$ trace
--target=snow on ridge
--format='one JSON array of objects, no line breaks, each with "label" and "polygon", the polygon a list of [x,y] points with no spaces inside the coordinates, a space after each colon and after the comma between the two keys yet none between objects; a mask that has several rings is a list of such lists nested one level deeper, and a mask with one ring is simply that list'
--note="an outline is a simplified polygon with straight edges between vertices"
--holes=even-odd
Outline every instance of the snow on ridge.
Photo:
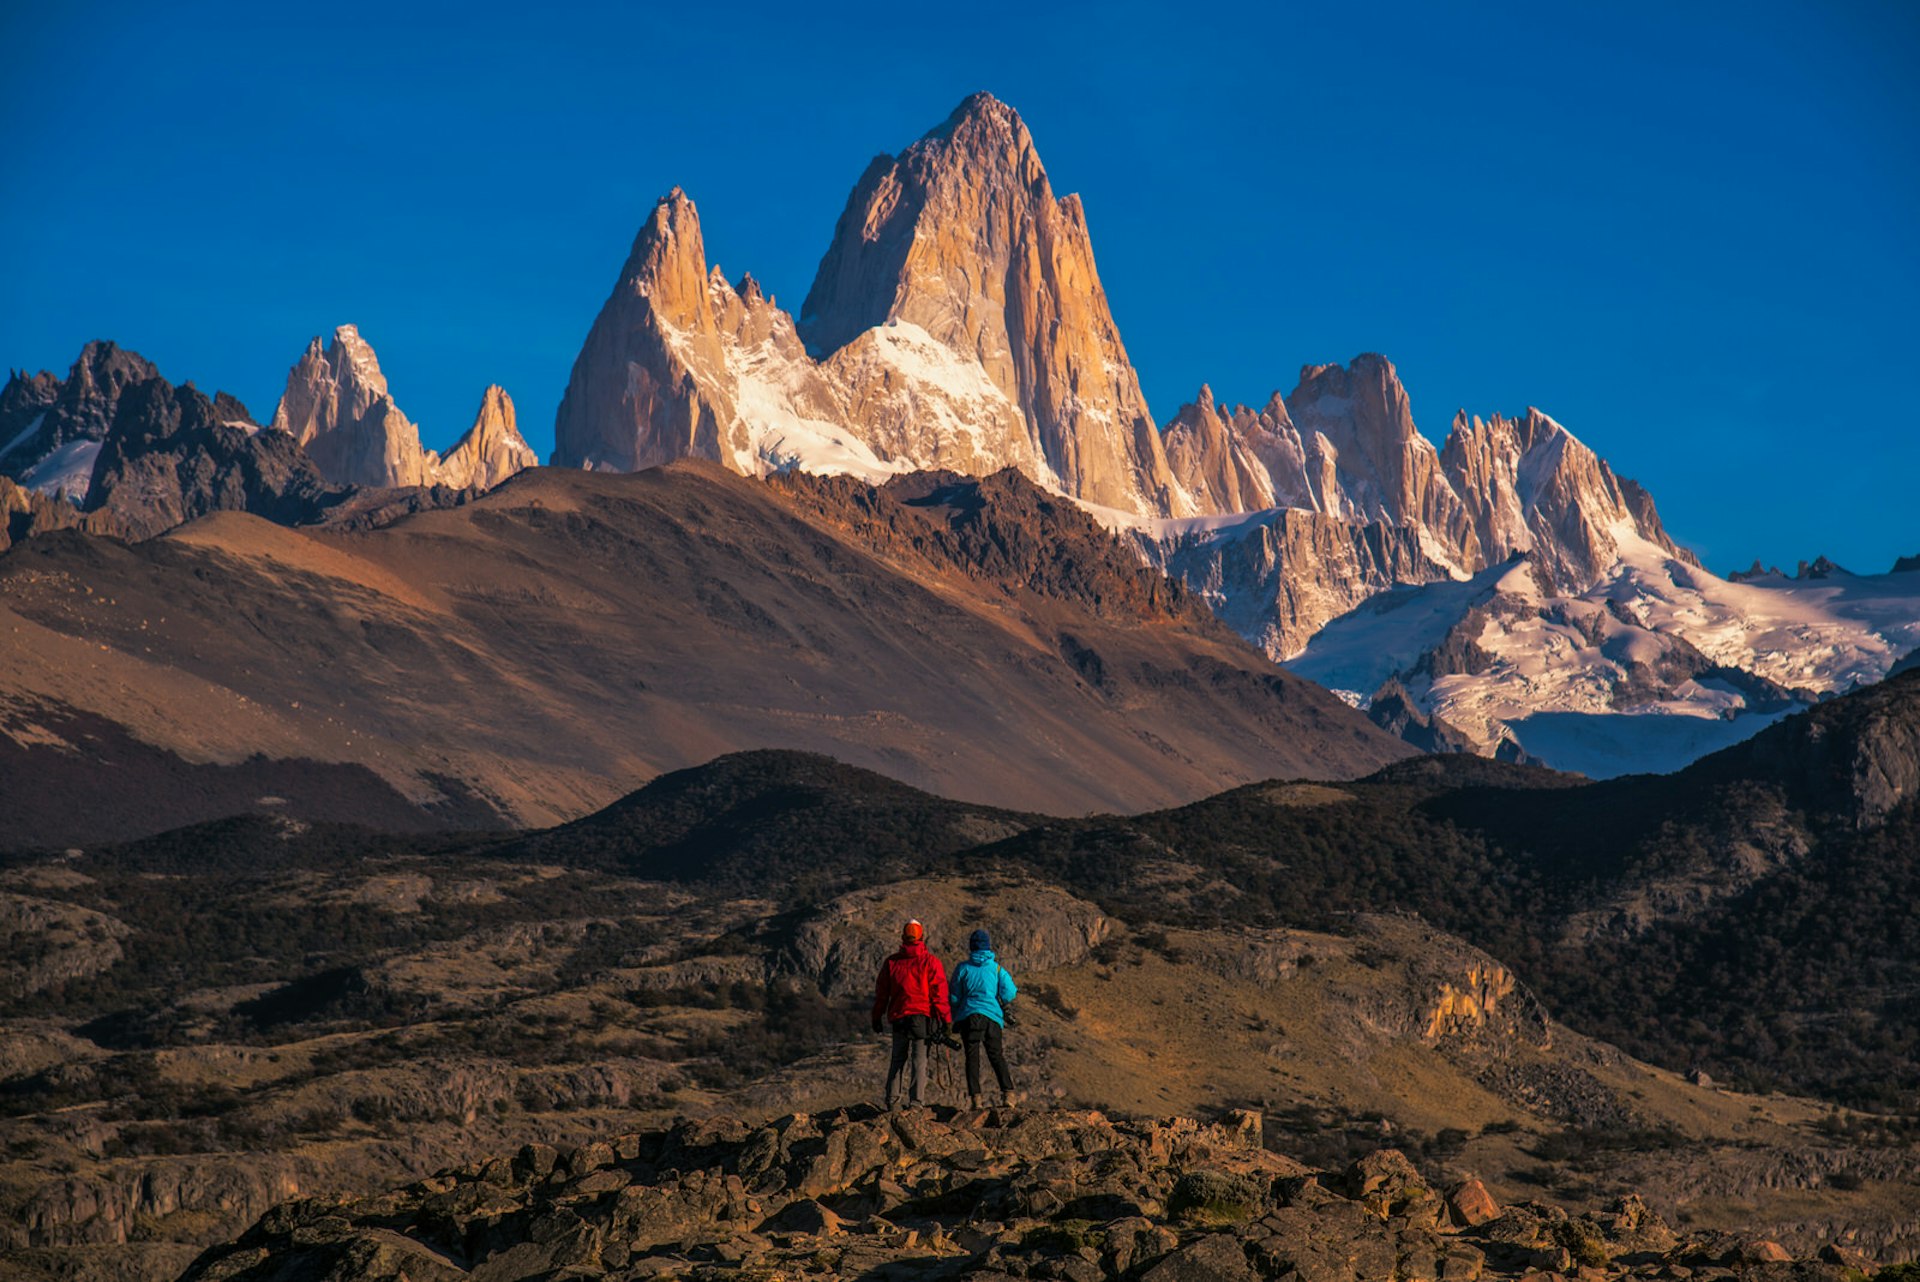
[{"label": "snow on ridge", "polygon": [[880,483],[901,470],[899,465],[884,462],[864,443],[837,422],[806,416],[796,408],[793,400],[806,371],[796,368],[768,340],[742,352],[738,364],[730,361],[735,407],[749,443],[749,459],[736,459],[741,471],[758,475],[797,469],[823,475],[850,474],[870,483]]},{"label": "snow on ridge", "polygon": [[1101,505],[1067,495],[1110,533],[1138,535],[1159,543],[1173,543],[1189,539],[1202,541],[1225,540],[1240,537],[1263,525],[1270,524],[1281,512],[1296,511],[1312,514],[1309,508],[1281,506],[1237,512],[1180,517],[1154,517]]},{"label": "snow on ridge", "polygon": [[889,432],[910,439],[927,434],[933,439],[916,441],[921,448],[904,453],[925,454],[929,447],[934,457],[960,454],[981,460],[990,456],[988,424],[997,422],[1025,425],[1025,415],[991,378],[980,361],[963,356],[916,324],[896,319],[864,331],[818,366],[844,400],[858,395],[854,389],[880,387],[899,416]]},{"label": "snow on ridge", "polygon": [[[923,385],[939,389],[957,402],[980,401],[995,402],[1013,409],[1013,403],[991,379],[978,361],[966,360],[914,322],[897,320],[872,329],[875,351],[905,376]],[[979,428],[968,427],[977,436]]]},{"label": "snow on ridge", "polygon": [[1352,610],[1320,628],[1300,653],[1284,662],[1285,667],[1324,686],[1364,690],[1369,696],[1391,677],[1412,668],[1423,655],[1440,645],[1472,607],[1489,599],[1518,572],[1532,577],[1527,567],[1502,564],[1465,579],[1395,587],[1368,597]]},{"label": "snow on ridge", "polygon": [[30,439],[39,429],[47,413],[43,410],[30,421],[25,428],[3,447],[0,447],[0,460]]},{"label": "snow on ridge", "polygon": [[1563,430],[1549,435],[1546,440],[1522,451],[1515,476],[1515,488],[1524,513],[1537,510],[1542,488],[1558,471],[1573,436]]},{"label": "snow on ridge", "polygon": [[1622,554],[1621,569],[1599,590],[1651,630],[1679,634],[1716,662],[1747,669],[1785,686],[1834,694],[1882,679],[1895,661],[1920,645],[1920,576],[1884,574],[1762,584],[1729,582],[1700,567],[1678,562],[1630,530],[1615,529]]},{"label": "snow on ridge", "polygon": [[25,487],[49,496],[64,496],[77,505],[84,501],[89,490],[94,463],[102,447],[102,441],[82,439],[67,442],[56,449],[22,475],[22,483]]},{"label": "snow on ridge", "polygon": [[[1793,709],[1776,703],[1757,708],[1737,683],[1683,676],[1701,659],[1823,697],[1879,680],[1901,656],[1920,646],[1920,575],[1855,576],[1808,582],[1733,583],[1677,558],[1640,536],[1628,517],[1610,524],[1620,558],[1600,582],[1581,594],[1546,596],[1526,560],[1491,568],[1467,581],[1390,589],[1329,623],[1285,667],[1331,688],[1372,690],[1399,674],[1415,703],[1490,747],[1508,736],[1551,765],[1600,777],[1645,770],[1672,770],[1757,732]],[[1468,638],[1489,665],[1479,672],[1414,673],[1423,658],[1449,642],[1477,609],[1479,621]]]}]

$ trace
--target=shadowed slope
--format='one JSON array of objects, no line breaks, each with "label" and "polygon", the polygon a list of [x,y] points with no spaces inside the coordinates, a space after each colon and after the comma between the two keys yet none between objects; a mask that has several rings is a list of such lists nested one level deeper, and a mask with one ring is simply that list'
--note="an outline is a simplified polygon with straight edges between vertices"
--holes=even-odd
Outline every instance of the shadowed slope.
[{"label": "shadowed slope", "polygon": [[[297,758],[364,764],[415,804],[435,805],[464,792],[521,824],[555,823],[604,804],[655,774],[754,746],[816,750],[964,800],[1060,813],[1166,804],[1271,774],[1351,777],[1408,752],[1318,688],[1279,671],[1101,538],[1080,515],[1012,480],[978,486],[992,538],[938,532],[942,517],[865,487],[798,481],[790,491],[691,462],[629,477],[533,471],[463,508],[414,514],[380,530],[284,529],[238,513],[216,515],[136,547],[71,535],[23,544],[0,561],[0,715],[28,753],[86,751],[84,744],[31,730],[30,708],[55,704],[111,720],[137,739],[195,762]],[[1070,565],[1042,574],[1033,555],[1067,518],[1080,521]],[[909,533],[870,549],[867,535],[880,527]]]}]

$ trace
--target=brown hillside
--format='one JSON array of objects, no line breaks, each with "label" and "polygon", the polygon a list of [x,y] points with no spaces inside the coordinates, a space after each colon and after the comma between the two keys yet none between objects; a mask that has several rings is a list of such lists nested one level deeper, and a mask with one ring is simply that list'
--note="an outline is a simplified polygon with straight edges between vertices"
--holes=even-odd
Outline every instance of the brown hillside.
[{"label": "brown hillside", "polygon": [[[769,746],[817,750],[959,799],[1057,814],[1173,804],[1261,777],[1352,777],[1409,752],[1314,686],[1284,674],[1091,532],[1090,522],[1014,477],[979,483],[961,509],[847,484],[766,485],[698,463],[625,477],[540,469],[463,508],[421,513],[379,530],[283,529],[241,514],[221,514],[138,546],[66,532],[20,545],[0,560],[0,726],[13,742],[0,791],[1,843],[98,840],[136,827],[106,819],[87,791],[109,786],[69,770],[57,799],[38,786],[41,765],[92,751],[56,728],[97,717],[189,764],[231,766],[255,757],[363,765],[410,802],[466,824],[491,811],[513,824],[544,824],[601,806],[653,775],[738,749]],[[179,776],[128,767],[110,785],[120,798],[155,790],[156,828],[246,808],[233,788],[214,789],[198,814],[172,804]],[[1065,571],[1023,575],[1023,547],[1068,531],[1077,553]],[[876,525],[897,531],[872,551]]]}]

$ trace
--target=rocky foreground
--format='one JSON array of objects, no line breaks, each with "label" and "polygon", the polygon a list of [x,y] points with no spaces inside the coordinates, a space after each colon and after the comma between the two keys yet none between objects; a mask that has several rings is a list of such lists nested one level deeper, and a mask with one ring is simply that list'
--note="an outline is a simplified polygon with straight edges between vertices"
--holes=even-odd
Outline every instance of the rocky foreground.
[{"label": "rocky foreground", "polygon": [[1719,1233],[1679,1235],[1631,1194],[1604,1212],[1575,1215],[1534,1201],[1501,1206],[1477,1180],[1436,1190],[1397,1149],[1376,1150],[1341,1171],[1318,1171],[1265,1149],[1260,1114],[1236,1111],[1222,1123],[1117,1121],[1095,1111],[917,1109],[889,1115],[869,1107],[785,1118],[757,1128],[729,1117],[682,1121],[671,1129],[559,1150],[542,1143],[364,1199],[292,1201],[274,1209],[236,1242],[208,1250],[182,1282],[325,1278],[338,1282],[628,1278],[1035,1278],[1161,1282],[1268,1278],[1323,1282],[1399,1279],[1842,1279],[1862,1277],[1871,1264],[1841,1247],[1827,1246],[1818,1260],[1793,1260],[1778,1244]]}]

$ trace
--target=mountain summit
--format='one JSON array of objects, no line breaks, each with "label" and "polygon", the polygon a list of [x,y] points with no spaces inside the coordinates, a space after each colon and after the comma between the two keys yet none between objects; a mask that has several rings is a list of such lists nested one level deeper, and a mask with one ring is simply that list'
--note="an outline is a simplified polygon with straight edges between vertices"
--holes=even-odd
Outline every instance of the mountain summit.
[{"label": "mountain summit", "polygon": [[798,324],[747,276],[735,286],[707,263],[695,204],[677,187],[652,210],[578,358],[556,420],[555,464],[630,471],[687,456],[710,459],[751,475],[783,471],[850,472],[874,481],[902,471],[948,469],[982,476],[1008,467],[1074,497],[1139,515],[1184,514],[1191,506],[1175,482],[1094,268],[1090,239],[1078,199],[1055,197],[1027,130],[1011,108],[981,93],[897,157],[875,159],[850,196]]},{"label": "mountain summit", "polygon": [[292,434],[328,478],[336,483],[372,486],[419,485],[427,479],[419,431],[395,403],[372,347],[361,337],[355,325],[338,326],[325,349],[316,336],[289,373],[285,391],[272,420],[273,428]]},{"label": "mountain summit", "polygon": [[337,485],[388,487],[446,484],[456,488],[489,487],[538,462],[536,454],[518,433],[510,400],[498,386],[488,388],[475,423],[444,459],[422,446],[419,428],[396,405],[374,350],[353,324],[342,324],[324,349],[317,335],[289,373],[285,391],[271,422],[274,429],[292,434],[329,481]]},{"label": "mountain summit", "polygon": [[974,359],[1016,412],[981,430],[1012,437],[984,443],[1014,464],[1030,456],[1069,495],[1128,510],[1183,511],[1159,438],[1098,277],[1084,211],[1077,195],[1056,198],[1030,134],[1014,109],[982,92],[965,100],[945,122],[892,159],[876,158],[850,197],[802,310],[801,333],[816,354],[837,353],[877,326],[916,329],[950,352]]},{"label": "mountain summit", "polygon": [[[658,201],[638,233],[617,281],[576,361],[556,417],[555,465],[610,471],[635,471],[687,457],[716,461],[747,475],[761,474],[804,463],[812,470],[881,475],[890,471],[832,421],[841,413],[840,401],[807,356],[790,320],[748,277],[737,291],[716,267],[709,271],[697,207],[677,186]],[[843,466],[828,466],[839,450],[849,455]]]},{"label": "mountain summit", "polygon": [[64,381],[45,371],[31,376],[16,370],[0,393],[0,474],[15,478],[22,487],[50,496],[64,495],[76,505],[86,501],[96,459],[116,413],[121,396],[129,387],[159,376],[156,368],[143,357],[107,341],[86,343]]}]

